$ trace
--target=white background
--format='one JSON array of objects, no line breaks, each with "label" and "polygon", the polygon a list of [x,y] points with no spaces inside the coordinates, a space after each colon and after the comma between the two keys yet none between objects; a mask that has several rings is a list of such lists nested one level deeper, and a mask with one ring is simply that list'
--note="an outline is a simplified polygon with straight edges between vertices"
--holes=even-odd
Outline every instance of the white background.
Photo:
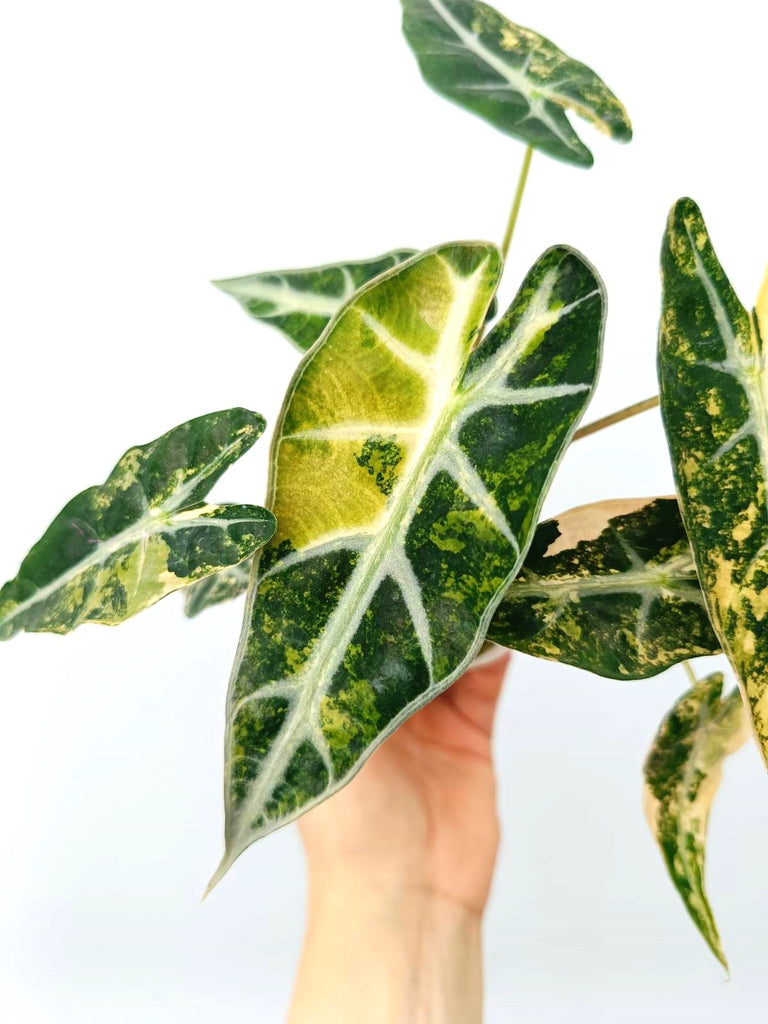
[{"label": "white background", "polygon": [[[202,412],[243,404],[274,418],[297,357],[276,332],[251,322],[208,278],[374,255],[391,248],[501,235],[524,148],[429,91],[401,37],[397,0],[46,2],[7,2],[0,17],[2,110],[0,427],[3,443],[0,578],[8,578],[57,510],[77,491],[103,479],[122,451]],[[11,1024],[269,1024],[283,1019],[300,940],[305,887],[297,833],[290,827],[250,849],[205,903],[198,899],[220,855],[223,700],[242,609],[227,605],[189,623],[172,597],[116,631],[86,626],[70,637],[20,636],[0,650],[0,795],[4,833],[0,849],[0,1017]],[[768,785],[751,746],[729,762],[712,818],[707,878],[734,976],[727,984],[666,879],[640,811],[640,767],[656,724],[685,683],[681,668],[647,682],[621,684],[519,656],[503,694],[497,737],[504,843],[487,923],[487,1020],[495,1023],[756,1024],[766,1020]],[[765,6],[734,0],[727,4],[504,1],[504,11],[594,67],[626,103],[635,125],[635,141],[623,148],[583,128],[597,163],[588,173],[537,155],[501,294],[506,302],[529,265],[549,244],[565,242],[582,249],[605,276],[610,299],[604,375],[588,419],[655,393],[655,339],[659,300],[657,255],[668,207],[683,193],[698,199],[730,277],[747,303],[756,295],[768,250],[765,193]],[[656,412],[573,446],[544,509],[553,514],[589,500],[670,492],[671,476]],[[265,492],[265,439],[215,490],[218,498],[258,502]]]}]

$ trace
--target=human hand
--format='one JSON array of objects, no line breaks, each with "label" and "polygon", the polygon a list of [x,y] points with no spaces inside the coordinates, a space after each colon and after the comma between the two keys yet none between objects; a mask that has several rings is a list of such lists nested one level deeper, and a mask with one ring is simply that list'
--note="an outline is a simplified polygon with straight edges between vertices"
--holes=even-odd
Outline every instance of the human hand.
[{"label": "human hand", "polygon": [[492,877],[499,835],[491,739],[495,709],[509,657],[499,650],[499,656],[471,668],[460,680],[403,724],[371,757],[347,787],[301,819],[300,827],[309,869],[309,918],[290,1020],[295,1024],[356,1021],[408,1024],[412,1021],[471,1023],[481,1017],[480,925]]}]

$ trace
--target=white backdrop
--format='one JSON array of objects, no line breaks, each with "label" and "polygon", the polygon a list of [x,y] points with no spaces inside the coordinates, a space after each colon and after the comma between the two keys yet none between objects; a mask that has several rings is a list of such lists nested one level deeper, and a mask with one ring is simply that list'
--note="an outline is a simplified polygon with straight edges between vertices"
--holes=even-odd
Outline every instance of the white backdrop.
[{"label": "white backdrop", "polygon": [[[248,320],[208,278],[373,255],[390,248],[501,235],[524,148],[428,91],[400,35],[397,0],[262,0],[9,3],[0,14],[3,164],[0,170],[3,490],[0,512],[0,579],[13,575],[22,556],[69,496],[104,477],[123,450],[202,412],[243,404],[274,418],[296,357],[279,335]],[[11,1024],[270,1024],[283,1018],[302,929],[304,877],[296,830],[288,828],[251,849],[203,905],[198,899],[220,854],[223,701],[242,608],[223,606],[190,623],[174,597],[115,631],[86,626],[68,638],[22,635],[0,649],[0,786],[4,831],[0,854],[0,1016]],[[680,668],[648,682],[622,684],[519,656],[507,681],[496,735],[505,839],[487,922],[487,1021],[541,1024],[757,1024],[765,1019],[765,965],[768,958],[768,784],[751,746],[729,762],[711,823],[708,884],[734,974],[729,985],[680,907],[641,817],[640,766],[659,719],[686,683]],[[605,276],[610,302],[604,373],[588,420],[656,392],[657,256],[668,206],[682,194],[700,202],[722,259],[745,302],[756,294],[766,258],[765,151],[765,7],[741,0],[722,5],[649,0],[639,9],[606,0],[502,0],[505,14],[537,29],[595,68],[626,103],[637,131],[629,148],[582,130],[597,162],[588,173],[536,155],[503,289],[504,301],[539,252],[562,241],[582,249]],[[547,500],[549,514],[598,498],[669,493],[672,479],[656,412],[573,446]],[[263,499],[267,444],[264,440],[216,489],[216,497],[249,502]]]}]

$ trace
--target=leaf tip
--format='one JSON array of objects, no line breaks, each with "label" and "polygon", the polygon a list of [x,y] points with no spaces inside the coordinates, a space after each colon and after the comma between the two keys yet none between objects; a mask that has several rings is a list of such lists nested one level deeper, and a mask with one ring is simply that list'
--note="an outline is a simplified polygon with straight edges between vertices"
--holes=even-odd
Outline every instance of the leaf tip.
[{"label": "leaf tip", "polygon": [[228,850],[226,850],[219,864],[211,877],[201,898],[201,901],[204,901],[226,874],[233,863],[233,859]]}]

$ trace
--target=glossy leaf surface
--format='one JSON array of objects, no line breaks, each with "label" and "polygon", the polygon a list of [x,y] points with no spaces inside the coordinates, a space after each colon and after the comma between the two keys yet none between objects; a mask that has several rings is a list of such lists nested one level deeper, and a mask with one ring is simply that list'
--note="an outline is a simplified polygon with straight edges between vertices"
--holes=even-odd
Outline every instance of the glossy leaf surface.
[{"label": "glossy leaf surface", "polygon": [[671,212],[662,252],[663,302],[659,355],[662,412],[685,523],[714,628],[745,690],[759,747],[768,764],[768,525],[768,411],[765,336],[768,326],[764,312],[751,314],[742,306],[718,260],[699,209],[691,199],[681,199]]},{"label": "glossy leaf surface", "polygon": [[710,807],[719,787],[724,759],[742,745],[750,732],[740,691],[736,688],[726,699],[721,699],[723,675],[717,672],[700,681],[677,702],[662,722],[645,764],[644,806],[651,830],[658,843],[671,878],[695,924],[714,954],[727,969],[727,964],[716,925],[705,889],[705,844]]},{"label": "glossy leaf surface", "polygon": [[573,665],[611,678],[638,679],[652,676],[683,659],[719,653],[719,643],[712,630],[676,499],[661,498],[607,501],[577,508],[539,525],[521,571],[510,586],[489,627],[488,639],[525,653]]},{"label": "glossy leaf surface", "polygon": [[290,388],[273,444],[269,501],[280,523],[274,539],[260,556],[229,694],[226,766],[226,853],[215,880],[253,840],[294,818],[341,787],[387,734],[461,675],[481,645],[493,611],[523,559],[548,483],[594,387],[604,318],[602,286],[581,256],[565,248],[550,249],[534,266],[510,310],[482,343],[473,350],[499,275],[501,255],[488,243],[465,243],[429,250],[359,292],[301,364]]},{"label": "glossy leaf surface", "polygon": [[618,141],[630,141],[633,132],[626,110],[605,84],[591,69],[567,56],[557,46],[534,31],[513,24],[493,8],[477,0],[402,0],[404,34],[417,59],[425,81],[440,94],[488,121],[498,129],[558,159],[589,168],[593,162],[592,155],[571,126],[565,111],[571,110]]},{"label": "glossy leaf surface", "polygon": [[18,631],[67,633],[86,620],[114,625],[141,611],[169,593],[218,570],[248,558],[274,534],[275,522],[271,513],[257,506],[206,504],[202,500],[224,471],[253,445],[265,427],[261,416],[243,409],[232,409],[191,420],[147,445],[130,449],[120,460],[104,485],[92,487],[76,496],[62,510],[22,563],[18,575],[0,590],[0,639],[8,639]]},{"label": "glossy leaf surface", "polygon": [[218,288],[235,298],[249,315],[277,327],[300,350],[307,351],[319,337],[332,318],[360,287],[386,271],[415,255],[415,250],[402,248],[369,260],[332,264],[310,268],[269,272],[215,281]]}]

